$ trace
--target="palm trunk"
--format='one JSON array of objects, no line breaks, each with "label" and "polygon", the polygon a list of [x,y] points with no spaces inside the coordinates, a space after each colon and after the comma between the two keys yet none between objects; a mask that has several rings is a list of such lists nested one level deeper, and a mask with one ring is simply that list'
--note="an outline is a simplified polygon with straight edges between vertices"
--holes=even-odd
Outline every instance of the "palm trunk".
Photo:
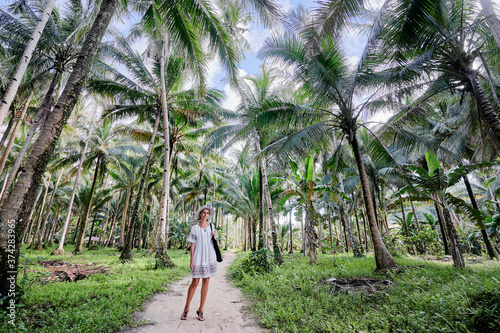
[{"label": "palm trunk", "polygon": [[127,222],[129,203],[132,196],[133,190],[133,181],[134,180],[130,179],[125,198],[125,201],[122,215],[122,219],[120,229],[120,235],[119,240],[117,246],[123,246],[124,243],[126,224],[127,226]]},{"label": "palm trunk", "polygon": [[476,80],[475,74],[469,74],[468,78],[471,84],[474,97],[477,102],[477,106],[481,117],[484,118],[484,121],[487,125],[492,130],[494,134],[496,139],[493,143],[497,150],[500,150],[500,121],[497,114],[493,108],[490,102]]},{"label": "palm trunk", "polygon": [[158,127],[161,116],[161,109],[159,109],[156,114],[156,120],[154,125],[153,130],[152,136],[149,144],[147,153],[144,162],[143,166],[138,190],[134,205],[133,207],[132,214],[123,250],[120,256],[120,260],[123,262],[132,260],[132,254],[131,250],[132,246],[133,236],[138,215],[140,202],[142,198],[146,178],[146,174],[149,169],[150,160],[154,144],[156,137]]},{"label": "palm trunk", "polygon": [[92,206],[94,194],[98,176],[99,169],[101,162],[101,157],[98,157],[96,163],[95,169],[90,195],[89,202],[80,225],[78,236],[74,252],[76,254],[81,254],[83,250],[83,246],[85,235],[85,231],[87,227],[88,220],[91,213]]},{"label": "palm trunk", "polygon": [[107,247],[109,247],[112,243],[113,238],[114,240],[114,231],[116,227],[117,218],[119,209],[119,205],[121,200],[121,193],[118,199],[116,208],[113,215],[113,218],[109,234],[108,238],[106,241],[104,246]]},{"label": "palm trunk", "polygon": [[95,109],[94,114],[90,124],[87,136],[84,147],[82,151],[78,167],[73,186],[72,192],[67,209],[67,212],[64,224],[61,232],[61,236],[56,249],[51,253],[54,255],[62,255],[65,253],[64,248],[64,244],[69,226],[71,219],[74,200],[78,187],[81,173],[83,168],[83,164],[87,151],[90,137],[92,133],[93,124],[96,111]]},{"label": "palm trunk", "polygon": [[43,236],[45,232],[45,228],[46,228],[50,211],[54,200],[59,183],[61,178],[63,174],[63,170],[62,168],[58,176],[55,184],[50,198],[47,207],[47,213],[44,220],[42,224],[42,228],[36,244],[35,245],[35,249],[40,250],[42,250],[42,246]]},{"label": "palm trunk", "polygon": [[500,21],[495,12],[491,0],[479,0],[480,3],[485,16],[488,18],[488,24],[490,28],[492,34],[496,42],[498,48],[500,49]]},{"label": "palm trunk", "polygon": [[33,241],[35,240],[38,233],[40,229],[41,222],[43,218],[43,213],[44,213],[47,196],[49,188],[50,179],[50,175],[49,174],[45,187],[46,187],[44,196],[42,200],[42,204],[39,213],[36,226],[32,236],[30,237],[29,238],[29,244],[33,246]]},{"label": "palm trunk", "polygon": [[[357,209],[356,210],[355,198],[354,193],[352,193],[353,205],[355,216],[356,223],[358,234],[359,242],[362,242],[362,238],[361,233],[359,221]],[[361,243],[359,247],[360,256],[363,256],[363,244]]]},{"label": "palm trunk", "polygon": [[264,243],[264,223],[265,225],[264,216],[264,208],[265,202],[264,204],[263,186],[262,175],[262,171],[259,165],[259,238],[262,239],[262,242],[259,242],[259,250],[265,246]]},{"label": "palm trunk", "polygon": [[[341,206],[342,214],[344,218],[346,231],[349,238],[349,242],[351,245],[354,257],[362,257],[362,255],[360,251],[359,250],[358,245],[353,235],[351,223],[350,219],[348,206],[347,202],[343,199],[342,198]],[[343,175],[339,174],[339,184],[341,192],[344,192],[343,181],[343,180],[341,176]]]},{"label": "palm trunk", "polygon": [[[262,172],[262,180],[265,197],[267,206],[268,214],[270,220],[272,237],[274,257],[276,262],[279,264],[283,263],[279,249],[277,237],[277,228],[275,222],[274,212],[269,188],[266,168],[262,159],[259,161],[259,165]],[[259,136],[255,128],[254,131],[256,154],[259,155],[261,152],[260,142]]]},{"label": "palm trunk", "polygon": [[0,141],[0,151],[3,147],[11,130],[13,125],[14,125],[16,118],[15,120],[14,113],[11,117],[5,130]]},{"label": "palm trunk", "polygon": [[[51,107],[52,101],[52,97],[56,88],[57,83],[61,76],[61,72],[57,70],[53,77],[48,89],[46,93],[43,101],[38,110],[34,120],[30,127],[30,129],[25,139],[21,149],[14,163],[11,171],[7,179],[6,192],[13,183],[26,153],[42,119],[46,119]],[[7,196],[5,192],[0,195],[0,208],[2,205]]]},{"label": "palm trunk", "polygon": [[143,232],[144,224],[146,224],[144,221],[145,212],[147,208],[147,205],[144,205],[141,212],[141,217],[139,221],[139,230],[137,239],[138,239],[137,247],[137,251],[140,251],[142,248],[142,236]]},{"label": "palm trunk", "polygon": [[[15,125],[11,133],[11,135],[0,160],[0,174],[2,174],[8,157],[11,149],[13,145],[18,130],[20,126],[24,119],[25,115],[27,111],[33,95],[32,91],[25,102],[21,113],[17,120]],[[8,189],[10,185],[7,183],[4,189]],[[12,169],[11,173],[18,171],[16,170]],[[3,197],[3,192],[0,196],[0,199],[2,195]],[[1,201],[0,206],[1,208]],[[1,150],[1,145],[0,148]]]},{"label": "palm trunk", "polygon": [[229,221],[226,221],[226,234],[225,245],[224,250],[227,250],[228,249],[227,244],[228,246],[228,227]]},{"label": "palm trunk", "polygon": [[[450,240],[451,253],[455,267],[461,268],[465,267],[465,263],[460,249],[459,239],[454,225],[451,218],[448,206],[443,206],[443,213],[448,233],[448,237]],[[440,198],[441,204],[445,205],[444,200]]]},{"label": "palm trunk", "polygon": [[48,244],[52,244],[52,241],[57,228],[58,223],[60,215],[61,207],[59,204],[57,211],[57,212],[52,224],[51,229],[48,236],[47,242]]},{"label": "palm trunk", "polygon": [[35,50],[38,42],[47,23],[56,1],[54,0],[49,0],[46,5],[38,21],[26,46],[14,73],[6,89],[0,104],[0,123],[2,123],[16,95],[25,73],[28,65]]},{"label": "palm trunk", "polygon": [[[414,216],[414,218],[417,228],[418,233],[420,234],[421,232],[421,228],[420,224],[413,201],[410,198],[410,202]],[[420,255],[421,254],[425,254],[426,250],[425,248],[425,244],[422,242],[417,245],[417,249]]]},{"label": "palm trunk", "polygon": [[[49,116],[44,127],[35,143],[31,152],[28,157],[23,171],[2,207],[0,215],[0,258],[0,294],[6,295],[10,287],[9,277],[17,277],[17,273],[11,274],[3,263],[7,262],[8,255],[14,256],[15,264],[11,267],[11,271],[17,272],[21,236],[20,231],[24,229],[33,206],[35,197],[43,174],[51,157],[62,130],[73,110],[79,97],[92,62],[111,19],[120,0],[104,0],[100,10],[91,28],[87,34],[70,76],[58,102]],[[13,254],[6,252],[9,245],[7,231],[12,221],[15,221],[16,231],[16,249]],[[6,116],[0,112],[0,120]]]},{"label": "palm trunk", "polygon": [[90,248],[90,245],[92,241],[92,239],[95,223],[97,217],[97,213],[98,213],[96,209],[96,212],[95,212],[91,227],[90,231],[89,238],[87,245],[87,249]]},{"label": "palm trunk", "polygon": [[164,162],[163,179],[162,194],[160,210],[160,221],[159,228],[157,232],[155,245],[156,251],[155,259],[157,257],[156,267],[175,267],[167,252],[167,232],[168,232],[170,181],[169,175],[170,169],[170,141],[169,118],[167,102],[167,95],[165,79],[165,70],[167,67],[167,55],[170,51],[170,40],[166,44],[163,40],[160,58],[160,74],[161,96],[163,116],[164,126]]},{"label": "palm trunk", "polygon": [[[484,226],[484,220],[483,223],[483,227],[477,226],[480,230],[490,259],[498,258],[498,255],[492,245],[489,239]],[[471,203],[474,209],[479,210],[473,191],[467,176],[463,176],[463,179],[466,186],[469,197],[471,201]]]},{"label": "palm trunk", "polygon": [[100,246],[103,246],[106,238],[107,227],[108,225],[109,216],[111,205],[111,200],[110,202],[109,200],[108,205],[106,212],[106,215],[104,223],[102,227],[99,243]]},{"label": "palm trunk", "polygon": [[396,269],[398,268],[397,264],[387,249],[383,241],[378,227],[376,218],[367,175],[362,159],[362,157],[357,138],[356,133],[351,133],[350,142],[356,162],[359,173],[363,197],[370,227],[375,255],[376,268],[379,270]]}]

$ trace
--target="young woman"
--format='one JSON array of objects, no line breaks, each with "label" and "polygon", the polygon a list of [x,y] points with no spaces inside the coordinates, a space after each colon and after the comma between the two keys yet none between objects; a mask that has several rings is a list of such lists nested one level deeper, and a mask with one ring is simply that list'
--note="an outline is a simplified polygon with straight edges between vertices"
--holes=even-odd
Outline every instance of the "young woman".
[{"label": "young woman", "polygon": [[201,296],[200,304],[199,308],[196,312],[200,321],[205,321],[203,312],[208,291],[210,277],[217,273],[217,263],[216,254],[212,242],[212,236],[217,237],[215,227],[210,225],[208,221],[213,215],[213,208],[206,206],[202,206],[195,212],[195,216],[199,223],[193,226],[187,239],[191,244],[190,254],[191,258],[190,264],[190,268],[192,272],[192,281],[189,287],[185,306],[180,320],[186,320],[192,298],[198,285],[200,279],[202,279]]}]

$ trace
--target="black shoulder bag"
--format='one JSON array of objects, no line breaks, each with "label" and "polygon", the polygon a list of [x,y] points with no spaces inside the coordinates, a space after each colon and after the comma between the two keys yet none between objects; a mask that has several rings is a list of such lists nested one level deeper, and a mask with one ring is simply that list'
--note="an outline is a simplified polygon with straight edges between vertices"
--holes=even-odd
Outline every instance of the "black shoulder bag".
[{"label": "black shoulder bag", "polygon": [[[212,236],[212,241],[214,249],[216,254],[217,260],[217,262],[221,262],[223,261],[220,250],[218,246],[217,240],[216,240],[214,236]],[[212,223],[210,223],[211,232],[212,231],[213,231],[212,227]]]}]

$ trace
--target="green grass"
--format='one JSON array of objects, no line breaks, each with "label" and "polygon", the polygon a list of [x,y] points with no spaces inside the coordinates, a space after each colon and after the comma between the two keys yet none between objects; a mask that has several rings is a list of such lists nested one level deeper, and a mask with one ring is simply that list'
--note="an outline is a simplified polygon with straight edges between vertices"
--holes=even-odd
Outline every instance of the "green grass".
[{"label": "green grass", "polygon": [[[500,266],[498,261],[472,264],[467,263],[467,267],[461,270],[454,268],[451,264],[414,258],[407,256],[397,256],[396,260],[401,267],[406,266],[403,273],[375,273],[374,257],[354,258],[349,255],[319,255],[318,264],[308,265],[308,259],[298,254],[285,257],[285,263],[268,274],[257,274],[253,276],[242,272],[242,263],[247,262],[242,254],[231,266],[230,270],[233,280],[251,300],[251,310],[259,319],[261,325],[273,332],[492,332],[500,332]],[[341,278],[358,278],[363,277],[393,280],[394,285],[375,294],[333,295],[331,285],[324,280],[332,277]],[[334,268],[333,261],[334,257],[338,265]],[[414,267],[425,264],[424,268]]]},{"label": "green grass", "polygon": [[[134,261],[123,265],[119,261],[120,252],[115,249],[103,249],[88,251],[76,256],[70,253],[63,256],[50,256],[51,249],[40,251],[32,251],[23,249],[21,262],[28,274],[23,274],[23,268],[19,279],[26,290],[21,306],[16,311],[17,332],[118,332],[127,325],[134,326],[132,313],[143,308],[144,302],[155,293],[166,290],[168,284],[189,273],[189,256],[183,254],[184,250],[173,250],[168,253],[176,265],[174,269],[156,270],[147,269],[153,265],[153,257],[145,257],[143,252],[134,252]],[[112,269],[104,274],[97,274],[76,282],[54,282],[44,283],[48,275],[47,270],[36,263],[40,260],[54,260],[59,259],[74,263],[96,263]],[[0,332],[13,332],[12,326],[5,322],[8,318],[1,313]]]}]

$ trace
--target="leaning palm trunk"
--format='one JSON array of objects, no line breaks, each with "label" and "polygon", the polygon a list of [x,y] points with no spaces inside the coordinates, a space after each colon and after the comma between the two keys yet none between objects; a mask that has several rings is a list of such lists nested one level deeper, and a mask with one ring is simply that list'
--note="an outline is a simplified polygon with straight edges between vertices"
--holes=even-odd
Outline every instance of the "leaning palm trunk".
[{"label": "leaning palm trunk", "polygon": [[120,257],[121,262],[128,261],[132,259],[132,252],[131,252],[133,236],[137,220],[140,202],[142,198],[146,178],[146,174],[149,169],[150,160],[159,124],[159,121],[161,117],[161,108],[156,114],[156,120],[154,126],[152,136],[149,145],[146,157],[142,169],[139,187],[135,202],[133,208],[131,219],[129,226],[122,253]]},{"label": "leaning palm trunk", "polygon": [[[67,209],[67,213],[63,227],[61,232],[61,236],[57,248],[51,253],[54,255],[63,255],[65,251],[64,250],[64,244],[66,236],[71,219],[72,214],[71,213],[74,201],[75,196],[77,191],[80,177],[83,167],[83,163],[85,159],[85,154],[86,156],[90,136],[91,136],[94,118],[93,118],[92,118],[83,150],[80,159],[79,164],[75,178],[73,186],[72,192],[69,203]],[[95,118],[95,110],[94,112],[94,116]]]},{"label": "leaning palm trunk", "polygon": [[3,203],[7,196],[6,192],[7,192],[11,185],[12,185],[26,153],[42,119],[46,119],[47,116],[50,110],[50,107],[52,103],[52,97],[56,88],[57,83],[61,75],[61,71],[57,70],[52,79],[51,83],[39,108],[21,149],[15,161],[11,171],[7,179],[7,182],[5,188],[7,189],[0,196],[0,207],[2,207]]},{"label": "leaning palm trunk", "polygon": [[78,57],[71,74],[57,104],[49,116],[27,159],[23,172],[3,205],[0,215],[0,294],[6,295],[10,287],[9,276],[17,276],[8,273],[6,264],[8,256],[8,226],[15,222],[17,248],[14,252],[15,264],[9,270],[17,271],[21,235],[20,231],[24,229],[33,206],[33,202],[43,174],[51,157],[62,130],[73,110],[80,95],[92,62],[106,30],[120,0],[104,0],[97,16],[85,39]]},{"label": "leaning palm trunk", "polygon": [[78,237],[74,251],[75,254],[81,254],[83,250],[83,244],[85,236],[85,232],[87,227],[88,220],[91,213],[93,198],[95,193],[95,189],[97,181],[99,169],[101,162],[101,157],[98,157],[97,160],[92,184],[91,189],[89,201],[86,210],[83,215],[83,219],[80,224],[79,230]]},{"label": "leaning palm trunk", "polygon": [[34,29],[16,69],[6,89],[0,104],[0,123],[2,123],[17,93],[18,89],[26,71],[27,67],[36,48],[37,44],[48,21],[55,4],[56,0],[49,0],[46,5]]},{"label": "leaning palm trunk", "polygon": [[175,267],[167,252],[167,241],[169,206],[169,198],[170,186],[169,182],[170,154],[170,144],[169,119],[167,102],[166,97],[166,93],[165,73],[167,54],[170,50],[170,41],[167,46],[163,40],[161,49],[160,68],[161,96],[164,126],[164,144],[165,148],[164,153],[164,166],[163,177],[162,196],[160,210],[160,220],[159,227],[157,231],[155,247],[157,260],[156,267]]},{"label": "leaning palm trunk", "polygon": [[458,235],[455,227],[452,221],[449,209],[446,205],[445,201],[440,198],[441,203],[439,204],[443,205],[443,213],[449,240],[450,240],[450,250],[453,260],[454,266],[460,268],[465,267],[465,263],[461,252],[460,247]]},{"label": "leaning palm trunk", "polygon": [[[24,119],[24,117],[28,108],[33,95],[32,91],[26,100],[21,113],[12,131],[11,135],[0,160],[0,174],[2,174],[9,154],[12,147],[18,130],[20,126]],[[9,189],[9,185],[7,182],[5,189]],[[14,169],[10,172],[13,173]],[[0,208],[1,206],[1,200],[0,202]],[[4,194],[2,193],[0,197]],[[0,148],[1,150],[1,145]]]},{"label": "leaning palm trunk", "polygon": [[45,231],[45,229],[47,226],[49,214],[52,207],[57,189],[61,178],[63,174],[63,170],[62,168],[58,176],[55,184],[50,198],[47,207],[47,212],[45,216],[45,218],[42,224],[42,228],[39,235],[38,239],[34,247],[35,247],[36,250],[42,250],[42,246],[43,238]]},{"label": "leaning palm trunk", "polygon": [[398,268],[397,264],[383,242],[377,223],[375,214],[375,210],[371,196],[368,179],[363,162],[358,140],[355,132],[349,135],[349,143],[351,144],[359,173],[362,191],[372,238],[375,255],[376,267],[377,270],[397,269]]},{"label": "leaning palm trunk", "polygon": [[8,136],[14,124],[16,119],[15,120],[14,113],[11,117],[5,130],[0,141],[0,148],[2,148],[3,147]]},{"label": "leaning palm trunk", "polygon": [[[486,247],[488,255],[489,255],[490,259],[498,258],[498,254],[497,254],[488,237],[484,224],[482,226],[478,226],[481,232],[482,237]],[[463,179],[472,205],[474,209],[479,210],[479,208],[475,197],[471,186],[467,176],[463,176]]]},{"label": "leaning palm trunk", "polygon": [[477,106],[480,114],[489,128],[493,131],[496,140],[493,140],[493,143],[497,152],[500,151],[500,121],[497,114],[491,104],[486,95],[477,82],[475,74],[469,74],[468,78],[471,84],[474,97],[477,102]]}]

